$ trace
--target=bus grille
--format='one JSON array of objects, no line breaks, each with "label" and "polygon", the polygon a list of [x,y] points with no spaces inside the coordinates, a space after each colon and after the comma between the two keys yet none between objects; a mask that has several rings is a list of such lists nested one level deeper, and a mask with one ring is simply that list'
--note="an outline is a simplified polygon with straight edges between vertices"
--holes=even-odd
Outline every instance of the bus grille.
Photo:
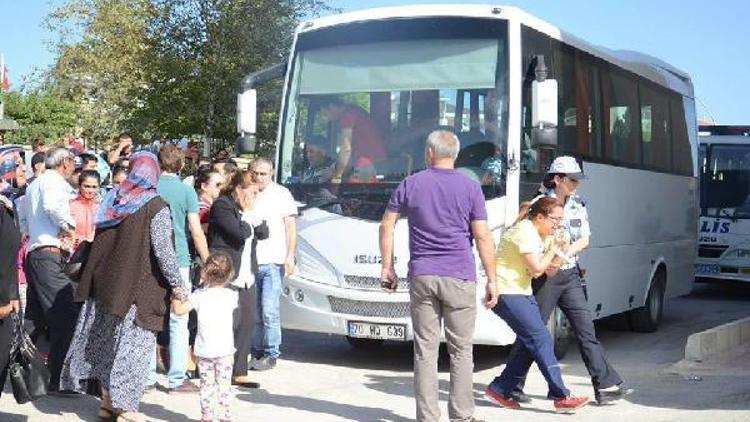
[{"label": "bus grille", "polygon": [[410,316],[409,302],[372,302],[351,300],[330,296],[328,298],[332,311],[338,313],[370,317],[395,318],[405,318]]},{"label": "bus grille", "polygon": [[[380,278],[376,277],[349,275],[344,276],[347,285],[352,288],[368,290],[381,290],[380,282]],[[408,291],[408,280],[405,278],[399,278],[399,281],[397,289],[399,291]]]},{"label": "bus grille", "polygon": [[699,257],[708,258],[719,258],[727,249],[729,245],[699,245],[699,249],[698,254]]}]

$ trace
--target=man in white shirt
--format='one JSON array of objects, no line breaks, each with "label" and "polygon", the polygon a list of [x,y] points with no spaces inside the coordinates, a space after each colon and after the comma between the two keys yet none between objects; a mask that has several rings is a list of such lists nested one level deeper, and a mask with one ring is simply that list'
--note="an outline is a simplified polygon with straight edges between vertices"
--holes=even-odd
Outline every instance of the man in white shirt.
[{"label": "man in white shirt", "polygon": [[273,368],[280,354],[281,334],[279,303],[282,280],[285,274],[290,275],[294,272],[296,243],[296,221],[297,209],[293,198],[288,189],[272,181],[274,167],[271,161],[265,158],[257,158],[249,165],[254,179],[258,186],[259,192],[256,198],[255,213],[268,224],[269,238],[258,241],[256,250],[258,267],[255,274],[256,306],[251,354],[253,358],[253,370],[267,370]]},{"label": "man in white shirt", "polygon": [[70,211],[69,203],[75,193],[67,181],[75,170],[74,155],[67,148],[59,147],[50,150],[47,154],[45,164],[48,170],[34,180],[27,190],[25,210],[29,233],[29,250],[26,261],[26,273],[31,291],[29,295],[30,306],[35,306],[49,329],[50,349],[48,364],[51,376],[49,390],[53,392],[58,391],[61,368],[74,332],[79,308],[73,302],[73,287],[70,280],[63,271],[66,255],[66,245],[72,245],[75,240],[75,222]]}]

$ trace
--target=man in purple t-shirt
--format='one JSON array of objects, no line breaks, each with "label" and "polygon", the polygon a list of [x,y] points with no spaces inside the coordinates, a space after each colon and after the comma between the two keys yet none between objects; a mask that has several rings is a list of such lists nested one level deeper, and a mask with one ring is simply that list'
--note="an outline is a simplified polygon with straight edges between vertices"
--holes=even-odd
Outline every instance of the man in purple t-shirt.
[{"label": "man in purple t-shirt", "polygon": [[446,339],[450,356],[451,385],[448,410],[450,421],[471,421],[474,411],[473,388],[473,361],[472,344],[476,312],[476,271],[472,248],[472,238],[476,241],[479,256],[488,277],[485,306],[492,308],[497,302],[494,261],[494,242],[488,227],[484,197],[479,185],[454,169],[454,163],[460,147],[459,141],[453,133],[446,131],[434,131],[427,137],[425,153],[427,169],[406,178],[392,195],[380,226],[380,248],[382,259],[381,284],[385,290],[394,291],[398,281],[393,265],[393,229],[400,214],[408,218],[410,257],[408,275],[410,286],[410,302],[414,339],[415,395],[418,421],[439,421],[437,368],[438,350],[440,342],[440,318],[444,321]]}]

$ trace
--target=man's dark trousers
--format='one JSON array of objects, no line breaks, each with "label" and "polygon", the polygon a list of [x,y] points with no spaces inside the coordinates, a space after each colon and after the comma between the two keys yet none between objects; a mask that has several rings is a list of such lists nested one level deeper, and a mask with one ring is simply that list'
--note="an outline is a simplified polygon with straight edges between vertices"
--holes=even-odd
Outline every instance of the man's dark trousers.
[{"label": "man's dark trousers", "polygon": [[[543,321],[547,321],[556,307],[560,308],[567,318],[569,322],[577,340],[582,359],[590,375],[595,389],[601,389],[617,385],[623,382],[619,375],[607,360],[604,350],[597,338],[592,318],[578,269],[574,267],[569,269],[561,270],[553,277],[544,277],[540,280],[535,280],[535,296],[538,303]],[[508,361],[518,352],[518,348],[522,347],[518,341],[513,346]],[[517,391],[521,391],[525,383],[525,376],[519,383]],[[528,360],[528,368],[532,364],[532,360]]]},{"label": "man's dark trousers", "polygon": [[64,258],[59,252],[49,248],[29,252],[26,262],[26,273],[29,279],[29,285],[40,307],[49,330],[50,347],[48,359],[48,365],[50,372],[50,390],[58,390],[61,371],[76,325],[79,308],[73,301],[74,290],[71,281],[63,272]]}]

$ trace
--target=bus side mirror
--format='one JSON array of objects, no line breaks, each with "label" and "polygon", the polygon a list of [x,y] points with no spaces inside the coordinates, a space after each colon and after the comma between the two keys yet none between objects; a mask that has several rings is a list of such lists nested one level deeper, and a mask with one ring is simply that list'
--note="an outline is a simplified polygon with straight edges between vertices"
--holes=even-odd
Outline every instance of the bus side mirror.
[{"label": "bus side mirror", "polygon": [[532,80],[532,102],[531,106],[532,116],[532,147],[547,146],[557,146],[557,129],[558,109],[557,111],[558,90],[557,81],[553,79],[547,79],[543,81]]},{"label": "bus side mirror", "polygon": [[239,135],[236,142],[236,149],[239,155],[250,152],[254,152],[256,141],[255,132],[256,134],[257,112],[257,93],[255,89],[250,89],[237,95],[237,131]]}]

